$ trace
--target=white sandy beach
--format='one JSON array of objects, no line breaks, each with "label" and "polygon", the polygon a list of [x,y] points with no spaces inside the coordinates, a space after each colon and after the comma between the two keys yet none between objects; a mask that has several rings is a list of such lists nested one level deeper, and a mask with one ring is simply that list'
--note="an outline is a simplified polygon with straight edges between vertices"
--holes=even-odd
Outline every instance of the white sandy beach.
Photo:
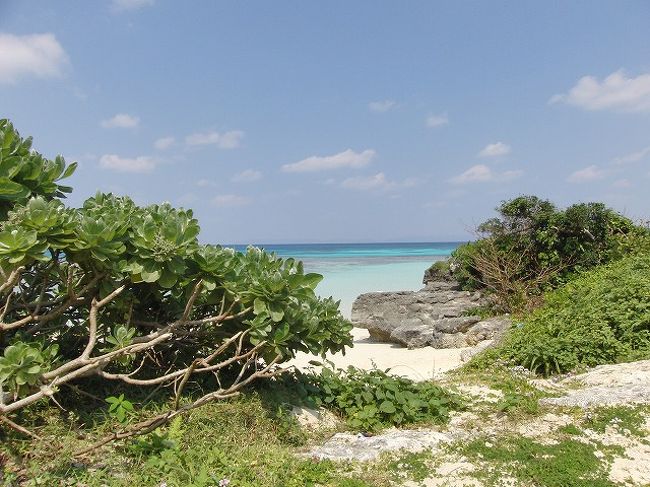
[{"label": "white sandy beach", "polygon": [[[333,362],[337,368],[346,368],[352,366],[364,369],[370,369],[374,366],[382,370],[390,368],[391,373],[420,381],[433,379],[448,371],[458,367],[464,363],[463,358],[467,357],[476,351],[476,347],[471,347],[451,349],[435,349],[431,347],[410,350],[395,344],[377,342],[370,338],[367,330],[355,327],[352,331],[355,345],[344,354],[327,355],[327,359]],[[306,354],[300,354],[288,365],[293,365],[302,370],[312,367],[308,362],[312,360],[323,360],[319,357]]]}]

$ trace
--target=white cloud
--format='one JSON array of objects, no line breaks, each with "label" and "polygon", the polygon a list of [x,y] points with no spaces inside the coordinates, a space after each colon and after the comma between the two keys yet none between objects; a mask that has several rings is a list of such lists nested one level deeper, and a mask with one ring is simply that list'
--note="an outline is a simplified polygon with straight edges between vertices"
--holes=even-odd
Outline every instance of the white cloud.
[{"label": "white cloud", "polygon": [[365,191],[370,190],[385,190],[398,189],[406,187],[411,187],[416,184],[416,180],[411,178],[399,182],[388,180],[384,173],[381,172],[374,175],[366,177],[353,177],[345,179],[341,183],[341,187],[348,189]]},{"label": "white cloud", "polygon": [[511,148],[509,145],[502,142],[497,142],[495,143],[489,144],[485,147],[478,153],[479,157],[497,157],[506,155],[511,152]]},{"label": "white cloud", "polygon": [[0,83],[14,83],[24,77],[33,76],[39,78],[61,77],[64,68],[69,62],[67,54],[52,33],[24,35],[0,34]]},{"label": "white cloud", "polygon": [[171,136],[167,136],[169,137],[164,137],[157,139],[154,143],[154,147],[158,150],[163,150],[167,149],[172,146],[175,142],[175,138]]},{"label": "white cloud", "polygon": [[377,101],[369,102],[368,107],[370,111],[380,113],[386,112],[396,107],[397,103],[392,100],[381,100]]},{"label": "white cloud", "polygon": [[231,149],[239,147],[242,139],[244,135],[244,131],[235,130],[222,133],[211,131],[200,133],[195,133],[187,136],[185,139],[186,144],[192,146],[211,145],[215,145],[219,148],[224,149]]},{"label": "white cloud", "polygon": [[629,163],[637,162],[644,159],[648,156],[650,156],[650,146],[639,151],[622,156],[614,159],[614,164],[621,165]]},{"label": "white cloud", "polygon": [[262,172],[255,170],[251,169],[247,169],[233,176],[231,179],[232,182],[253,182],[262,179]]},{"label": "white cloud", "polygon": [[136,116],[131,115],[126,113],[119,113],[112,117],[112,118],[101,121],[101,126],[105,128],[135,128],[140,124],[140,119]]},{"label": "white cloud", "polygon": [[119,172],[140,173],[147,173],[152,172],[156,165],[156,161],[152,158],[147,156],[142,156],[134,158],[126,158],[113,154],[106,154],[106,155],[101,156],[99,163],[102,168]]},{"label": "white cloud", "polygon": [[117,12],[127,11],[130,10],[135,10],[147,6],[152,6],[155,2],[155,0],[112,0],[112,9]]},{"label": "white cloud", "polygon": [[508,182],[518,178],[524,173],[520,170],[511,170],[497,173],[487,166],[482,164],[471,166],[468,170],[450,179],[451,182],[457,184],[461,184],[487,182]]},{"label": "white cloud", "polygon": [[439,126],[447,125],[449,122],[447,114],[441,114],[439,115],[431,115],[427,117],[426,121],[426,125],[431,128],[441,127]]},{"label": "white cloud", "polygon": [[231,194],[217,195],[212,201],[213,205],[217,207],[237,207],[244,206],[250,204],[251,200],[248,198],[239,195]]},{"label": "white cloud", "polygon": [[605,178],[605,171],[599,168],[595,165],[592,165],[576,171],[571,174],[567,179],[568,182],[576,183],[580,183],[593,181]]},{"label": "white cloud", "polygon": [[589,110],[612,110],[626,112],[639,112],[650,111],[650,73],[640,75],[634,78],[626,76],[623,70],[619,70],[606,77],[602,82],[592,76],[583,76],[567,94],[556,95],[549,99],[551,103],[562,102]]},{"label": "white cloud", "polygon": [[376,154],[374,150],[368,149],[358,153],[350,149],[331,156],[312,156],[297,162],[283,165],[281,169],[285,172],[311,172],[336,169],[345,167],[354,168],[358,168],[363,167],[369,164]]}]

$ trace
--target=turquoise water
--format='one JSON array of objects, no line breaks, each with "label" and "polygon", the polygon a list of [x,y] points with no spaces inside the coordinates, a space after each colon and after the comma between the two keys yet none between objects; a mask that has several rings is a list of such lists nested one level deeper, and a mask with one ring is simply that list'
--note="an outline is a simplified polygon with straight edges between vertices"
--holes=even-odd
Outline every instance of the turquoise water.
[{"label": "turquoise water", "polygon": [[316,272],[325,276],[317,289],[318,294],[325,297],[332,296],[341,302],[341,310],[345,317],[349,317],[353,302],[359,294],[375,291],[416,290],[421,288],[423,273],[433,262],[447,258],[459,244],[457,241],[443,243],[383,243],[361,244],[298,244],[276,245],[256,245],[284,257],[293,257],[304,262],[306,272]]}]

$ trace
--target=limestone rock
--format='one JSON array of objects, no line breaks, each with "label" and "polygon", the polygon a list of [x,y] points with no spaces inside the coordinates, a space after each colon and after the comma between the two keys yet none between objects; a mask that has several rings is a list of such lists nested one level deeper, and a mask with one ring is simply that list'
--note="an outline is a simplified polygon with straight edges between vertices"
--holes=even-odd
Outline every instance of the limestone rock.
[{"label": "limestone rock", "polygon": [[291,414],[302,427],[312,430],[325,429],[329,429],[335,427],[337,423],[337,419],[332,412],[324,410],[317,410],[309,408],[297,406],[292,407]]},{"label": "limestone rock", "polygon": [[375,436],[366,437],[361,434],[343,433],[337,433],[324,444],[309,451],[307,455],[314,458],[346,461],[348,460],[369,461],[377,459],[382,453],[403,451],[408,452],[417,452],[427,449],[434,450],[443,444],[452,441],[452,437],[444,433],[427,430],[400,430],[394,429]]},{"label": "limestone rock", "polygon": [[510,326],[510,318],[502,317],[483,320],[478,316],[470,314],[472,310],[488,303],[480,292],[461,291],[454,280],[429,282],[421,291],[378,292],[362,294],[355,301],[352,308],[352,320],[355,326],[368,329],[371,337],[379,341],[392,342],[412,348],[431,346],[435,348],[457,348],[473,346],[482,341],[498,338],[502,332]]},{"label": "limestone rock", "polygon": [[650,404],[650,360],[599,366],[585,373],[564,380],[559,383],[569,385],[576,382],[582,387],[576,389],[572,389],[563,397],[542,399],[543,403],[565,406],[579,406],[583,407],[625,404]]}]

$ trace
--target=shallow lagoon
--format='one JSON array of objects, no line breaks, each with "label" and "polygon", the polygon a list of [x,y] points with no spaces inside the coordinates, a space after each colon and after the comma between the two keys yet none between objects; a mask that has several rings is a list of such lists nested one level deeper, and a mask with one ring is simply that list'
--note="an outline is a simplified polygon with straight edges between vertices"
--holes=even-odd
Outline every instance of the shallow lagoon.
[{"label": "shallow lagoon", "polygon": [[431,243],[382,243],[348,244],[310,244],[258,245],[269,251],[274,252],[283,257],[293,257],[304,262],[306,272],[317,272],[325,277],[316,290],[320,296],[331,296],[341,301],[341,309],[344,315],[349,318],[352,304],[358,295],[366,292],[379,291],[415,290],[422,288],[423,272],[435,261],[447,258],[459,244],[458,242]]}]

